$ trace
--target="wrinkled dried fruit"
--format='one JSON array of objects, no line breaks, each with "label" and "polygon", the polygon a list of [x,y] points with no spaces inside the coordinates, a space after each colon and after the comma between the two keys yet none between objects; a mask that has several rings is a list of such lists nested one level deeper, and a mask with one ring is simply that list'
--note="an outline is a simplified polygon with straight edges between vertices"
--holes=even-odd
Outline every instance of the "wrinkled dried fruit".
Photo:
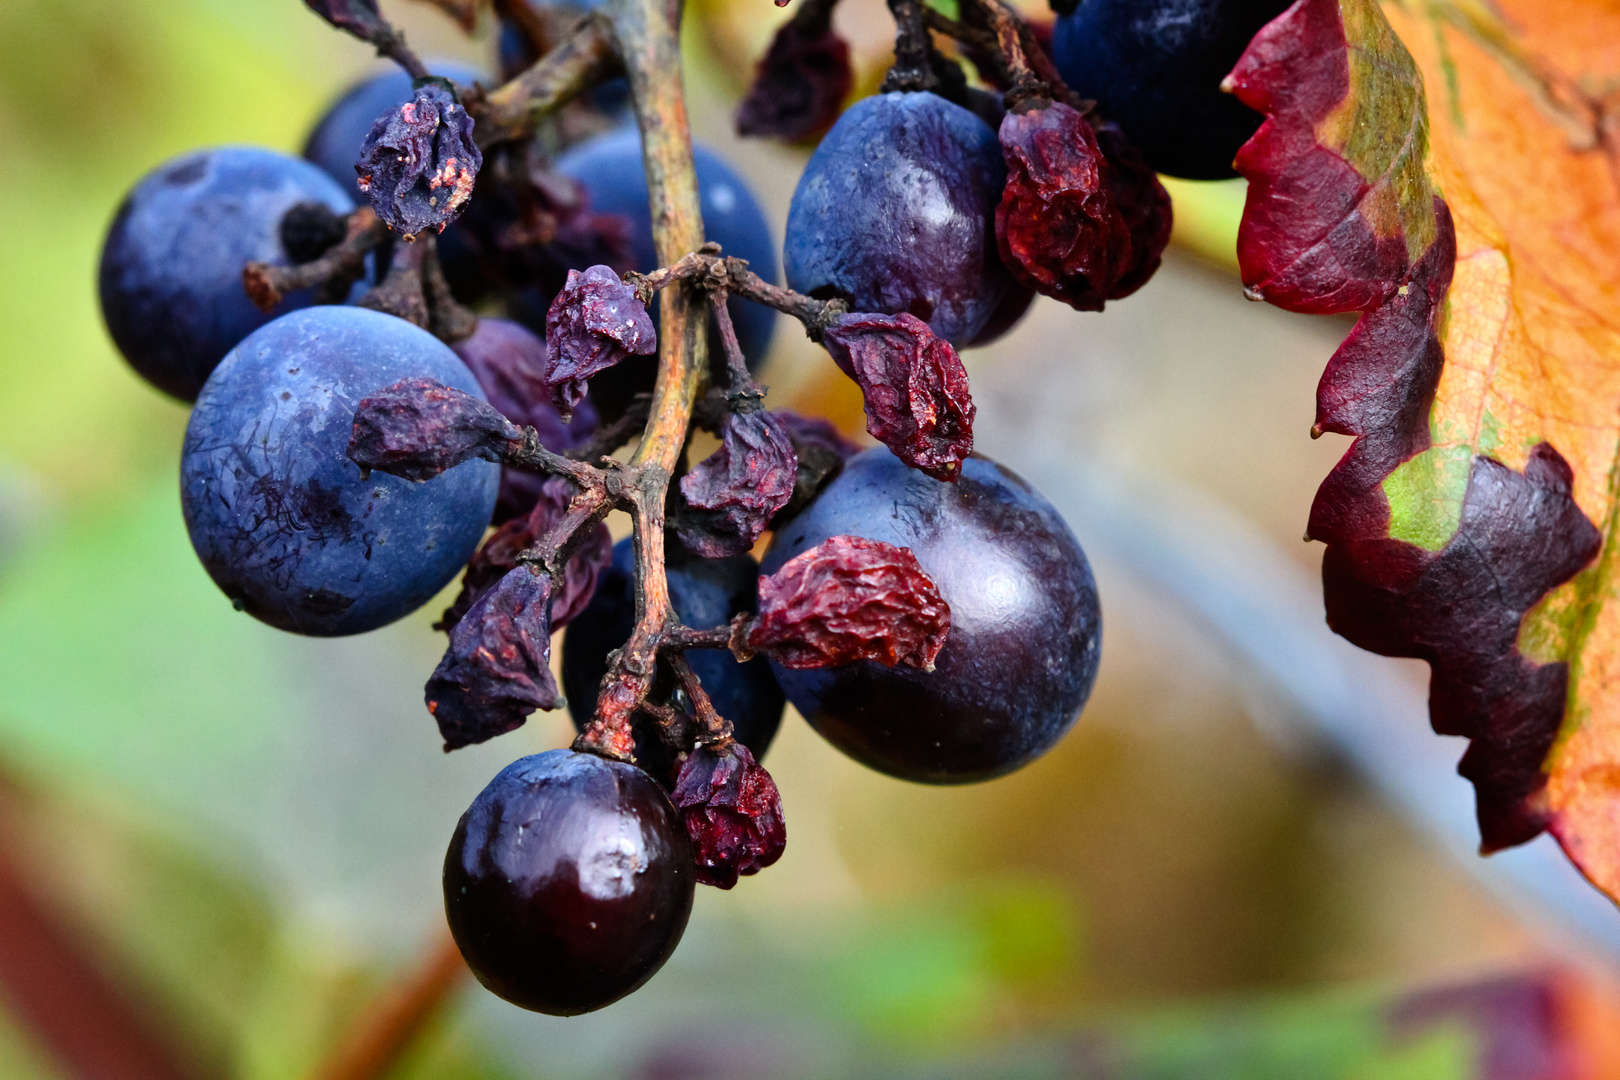
[{"label": "wrinkled dried fruit", "polygon": [[[544,536],[564,515],[578,489],[564,477],[548,477],[538,487],[538,499],[529,514],[503,523],[489,536],[468,564],[461,590],[453,604],[446,610],[437,628],[451,631],[489,589],[519,564],[518,556]],[[594,525],[564,565],[561,580],[553,582],[550,603],[550,624],[553,631],[563,628],[586,607],[594,593],[599,575],[611,560],[612,541],[605,524]]]},{"label": "wrinkled dried fruit", "polygon": [[1007,182],[995,213],[996,235],[1001,258],[1018,280],[1079,310],[1101,310],[1121,279],[1134,267],[1131,232],[1110,190],[1107,178],[1108,166],[1090,123],[1073,107],[1057,102],[1045,108],[1005,116],[1000,127],[1000,138],[1008,170]]},{"label": "wrinkled dried fruit", "polygon": [[416,88],[412,99],[379,117],[364,141],[356,168],[359,186],[380,218],[408,240],[430,228],[440,231],[457,217],[470,196],[484,158],[473,138],[474,122],[444,83],[430,82]]},{"label": "wrinkled dried fruit", "polygon": [[797,474],[797,462],[792,442],[780,421],[768,411],[729,413],[720,447],[682,479],[679,487],[689,508],[673,524],[685,547],[706,558],[717,558],[744,553],[753,547],[777,512],[793,497]]},{"label": "wrinkled dried fruit", "polygon": [[463,462],[476,458],[498,462],[521,442],[523,433],[492,406],[472,395],[427,378],[410,378],[365,397],[356,408],[347,456],[364,470],[374,470],[418,482],[426,481]]},{"label": "wrinkled dried fruit", "polygon": [[720,747],[698,747],[684,760],[672,798],[692,844],[699,882],[725,889],[733,888],[739,875],[751,875],[779,860],[785,847],[785,825],[779,792],[772,778],[742,743],[729,742]]},{"label": "wrinkled dried fruit", "polygon": [[631,287],[624,284],[610,266],[595,265],[582,272],[570,269],[564,288],[552,302],[546,318],[546,338],[550,354],[550,367],[545,377],[560,412],[566,418],[585,395],[589,378],[631,355],[650,355],[656,350],[656,335],[650,315]]},{"label": "wrinkled dried fruit", "polygon": [[1094,131],[1107,166],[1104,173],[1105,185],[1130,234],[1131,255],[1123,271],[1105,299],[1121,299],[1136,291],[1149,280],[1161,264],[1163,251],[1169,242],[1173,223],[1172,203],[1169,194],[1137,148],[1114,123],[1104,122],[1095,126]]},{"label": "wrinkled dried fruit", "polygon": [[860,446],[843,436],[830,421],[815,417],[808,417],[786,410],[773,410],[772,414],[781,424],[792,442],[797,463],[793,496],[772,521],[780,521],[799,513],[841,471],[843,462],[861,451]]},{"label": "wrinkled dried fruit", "polygon": [[749,646],[768,653],[783,667],[799,669],[830,667],[871,659],[889,667],[901,663],[931,671],[950,630],[950,609],[910,549],[851,535],[838,535],[788,561],[778,571],[759,580],[759,611],[748,637]]},{"label": "wrinkled dried fruit", "polygon": [[426,685],[426,705],[437,722],[447,751],[483,741],[521,726],[532,710],[556,708],[562,701],[550,670],[550,578],[525,566],[507,572],[467,613],[452,631],[448,649]]},{"label": "wrinkled dried fruit", "polygon": [[380,13],[376,0],[305,0],[306,7],[333,26],[346,31],[364,40],[376,42],[385,34],[388,28]]},{"label": "wrinkled dried fruit", "polygon": [[864,396],[868,431],[909,465],[941,480],[954,481],[960,474],[961,462],[972,452],[973,407],[966,372],[954,348],[913,315],[846,314],[824,332],[824,345],[836,363],[860,385]]},{"label": "wrinkled dried fruit", "polygon": [[831,128],[853,83],[848,45],[830,26],[802,27],[795,19],[781,25],[756,70],[753,84],[735,113],[736,129],[742,136],[771,136],[788,140],[813,139]]}]

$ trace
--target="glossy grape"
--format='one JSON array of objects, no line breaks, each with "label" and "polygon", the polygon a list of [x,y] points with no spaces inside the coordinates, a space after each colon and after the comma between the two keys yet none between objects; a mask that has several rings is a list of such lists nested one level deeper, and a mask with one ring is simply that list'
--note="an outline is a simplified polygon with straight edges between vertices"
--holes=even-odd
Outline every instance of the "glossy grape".
[{"label": "glossy grape", "polygon": [[1011,472],[980,456],[969,458],[957,483],[943,483],[905,466],[880,446],[856,455],[809,507],[777,533],[762,568],[767,572],[834,535],[854,535],[910,548],[949,606],[952,625],[933,672],[868,662],[817,670],[774,669],[789,699],[822,735],[853,758],[879,771],[918,782],[951,783],[988,779],[1012,771],[1046,752],[1069,729],[1089,695],[1099,659],[1100,615],[1093,578],[1081,547],[1051,504]]},{"label": "glossy grape", "polygon": [[1082,97],[1097,100],[1103,114],[1118,124],[1156,171],[1192,179],[1219,179],[1235,176],[1231,163],[1239,147],[1257,130],[1262,118],[1219,87],[1258,30],[1288,7],[1288,0],[1084,0],[1074,12],[1057,20],[1053,38],[1053,58],[1067,84]]},{"label": "glossy grape", "polygon": [[[593,715],[602,678],[606,674],[608,653],[626,643],[634,626],[634,552],[629,537],[614,546],[612,565],[601,575],[589,607],[570,624],[563,643],[562,666],[563,687],[576,725],[581,731]],[[762,760],[777,731],[784,708],[784,696],[767,662],[760,657],[740,665],[728,651],[692,649],[685,655],[720,715],[732,722],[736,738]],[[690,556],[673,539],[665,548],[670,562],[666,573],[672,604],[684,624],[703,630],[726,623],[736,614],[757,611],[758,565],[748,554],[711,560]],[[654,732],[638,730],[636,757],[653,774],[667,780],[674,759]]]},{"label": "glossy grape", "polygon": [[269,315],[251,303],[242,286],[243,265],[251,260],[287,265],[279,231],[284,213],[298,203],[315,202],[347,215],[355,206],[343,188],[309,163],[260,147],[232,146],[196,151],[162,165],[140,181],[120,205],[100,255],[99,290],[102,313],[115,344],[137,372],[159,389],[185,401],[194,400],[209,374],[233,346],[273,318],[314,302],[311,289],[290,295]]},{"label": "glossy grape", "polygon": [[667,796],[650,776],[634,766],[571,750],[556,750],[519,759],[495,777],[461,818],[446,854],[443,881],[447,919],[455,940],[470,968],[485,987],[516,1006],[554,1015],[575,1015],[601,1008],[639,988],[662,966],[679,942],[693,903],[695,874],[689,840]]},{"label": "glossy grape", "polygon": [[895,93],[864,98],[845,112],[814,152],[796,188],[788,214],[785,265],[789,287],[821,298],[844,297],[856,311],[912,315],[928,323],[937,335],[956,344],[968,343],[987,325],[1013,283],[997,254],[993,217],[1007,173],[997,134],[974,114],[931,93]]},{"label": "glossy grape", "polygon": [[408,377],[426,377],[480,397],[484,396],[466,366],[436,338],[399,318],[356,307],[323,306],[292,313],[258,330],[230,352],[203,388],[186,430],[181,467],[183,509],[194,548],[214,581],[241,610],[284,630],[319,636],[353,634],[377,628],[418,608],[450,581],[474,551],[491,516],[501,475],[497,464],[472,460],[420,485],[377,472],[365,480],[346,454],[355,406],[368,394]]},{"label": "glossy grape", "polygon": [[[630,243],[636,270],[644,272],[658,268],[638,132],[633,127],[614,131],[581,143],[557,157],[557,169],[585,186],[593,211],[624,215],[631,223]],[[765,214],[745,181],[720,154],[699,143],[693,146],[706,239],[719,243],[726,255],[746,259],[754,273],[774,284],[778,278],[776,249]],[[605,418],[619,415],[631,395],[651,388],[656,364],[651,358],[633,358],[592,381],[591,394]],[[777,312],[760,305],[734,298],[729,305],[741,348],[752,368],[765,358],[775,326]],[[718,337],[710,334],[710,352],[719,349]]]}]

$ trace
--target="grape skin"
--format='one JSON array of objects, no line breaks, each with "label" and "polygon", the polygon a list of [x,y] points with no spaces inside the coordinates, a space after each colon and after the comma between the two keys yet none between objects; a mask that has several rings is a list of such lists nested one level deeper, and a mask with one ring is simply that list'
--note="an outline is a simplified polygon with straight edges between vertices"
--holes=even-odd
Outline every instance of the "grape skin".
[{"label": "grape skin", "polygon": [[[601,576],[590,604],[570,625],[564,638],[562,660],[563,687],[576,726],[581,732],[594,714],[602,677],[607,673],[607,654],[625,644],[634,628],[634,547],[628,537],[614,547],[612,564]],[[693,649],[685,655],[719,714],[733,723],[735,737],[762,761],[779,727],[786,700],[768,664],[760,657],[741,665],[725,650]],[[758,565],[748,554],[718,559],[702,559],[686,554],[673,539],[665,547],[670,560],[666,574],[672,605],[684,624],[701,630],[729,622],[736,613],[757,611]],[[637,760],[656,776],[673,781],[673,759],[661,740],[651,731],[637,739]]]},{"label": "grape skin", "polygon": [[131,366],[155,387],[186,402],[194,400],[212,370],[235,344],[274,318],[314,302],[309,289],[286,297],[273,313],[263,313],[248,299],[241,281],[245,262],[289,263],[280,240],[280,222],[287,209],[301,202],[318,202],[343,215],[355,208],[346,190],[309,163],[270,150],[251,146],[229,146],[196,151],[169,161],[144,177],[125,198],[109,230],[98,267],[100,305],[109,333]]},{"label": "grape skin", "polygon": [[966,460],[960,480],[947,484],[910,469],[879,446],[857,455],[805,511],[777,532],[762,566],[766,574],[834,535],[854,535],[910,548],[951,609],[951,628],[933,672],[866,661],[817,671],[772,667],[788,698],[821,734],[850,757],[884,773],[924,783],[957,783],[990,779],[1021,767],[1051,748],[1070,728],[1091,690],[1099,660],[1100,614],[1094,581],[1081,547],[1051,504],[1011,472],[980,456]]},{"label": "grape skin", "polygon": [[691,912],[696,876],[688,836],[668,798],[647,773],[631,765],[569,750],[555,750],[519,759],[495,777],[459,821],[446,855],[443,876],[446,916],[454,938],[470,968],[486,988],[513,1004],[550,1015],[571,1016],[599,1009],[636,990],[657,972],[678,944]]},{"label": "grape skin", "polygon": [[1104,116],[1118,124],[1156,171],[1190,179],[1221,179],[1236,176],[1231,164],[1239,147],[1257,130],[1263,118],[1219,87],[1259,29],[1289,6],[1289,0],[1085,0],[1076,11],[1057,20],[1053,36],[1053,60],[1070,88],[1084,98],[1096,99]]},{"label": "grape skin", "polygon": [[217,585],[243,610],[280,629],[317,636],[347,635],[377,628],[416,610],[452,579],[476,548],[493,510],[500,478],[500,466],[484,461],[467,462],[422,485],[378,473],[365,480],[346,454],[354,409],[364,396],[406,377],[425,376],[482,398],[483,394],[466,366],[436,338],[401,319],[362,308],[321,306],[289,314],[252,334],[227,356],[202,390],[186,431],[181,466],[183,509],[194,549]]},{"label": "grape skin", "polygon": [[936,334],[958,346],[972,341],[990,320],[1014,282],[997,255],[993,216],[1007,175],[997,134],[972,113],[933,94],[893,92],[862,99],[843,114],[812,155],[795,190],[788,216],[785,267],[790,288],[822,298],[842,296],[855,311],[913,315],[929,324]]}]

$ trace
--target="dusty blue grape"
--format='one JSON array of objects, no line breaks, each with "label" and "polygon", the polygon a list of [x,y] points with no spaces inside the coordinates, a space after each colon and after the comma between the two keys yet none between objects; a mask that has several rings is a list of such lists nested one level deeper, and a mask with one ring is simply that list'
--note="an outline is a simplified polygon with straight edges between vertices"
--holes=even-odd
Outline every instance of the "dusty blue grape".
[{"label": "dusty blue grape", "polygon": [[854,535],[909,548],[950,607],[951,628],[932,672],[868,661],[812,671],[772,666],[787,697],[816,730],[846,754],[879,771],[925,783],[959,783],[990,779],[1023,766],[1047,751],[1069,730],[1091,691],[1100,655],[1100,613],[1096,588],[1083,550],[1051,503],[1010,471],[978,455],[968,459],[957,482],[945,483],[904,465],[883,446],[856,455],[806,509],[776,533],[761,569],[774,573],[789,559],[837,535]]},{"label": "dusty blue grape", "polygon": [[194,151],[161,166],[141,180],[124,200],[111,226],[100,257],[99,290],[102,313],[115,344],[137,372],[160,389],[182,400],[193,401],[210,373],[232,347],[274,317],[313,303],[311,290],[291,294],[270,314],[262,312],[244,294],[242,270],[248,260],[287,265],[280,237],[280,221],[287,210],[302,202],[317,202],[345,215],[356,205],[343,188],[312,164],[271,150],[245,145]]},{"label": "dusty blue grape", "polygon": [[[632,222],[631,246],[637,270],[644,272],[658,268],[638,131],[626,127],[583,142],[558,157],[557,169],[579,181],[587,190],[593,210],[624,215]],[[751,271],[774,284],[778,279],[778,264],[770,227],[759,202],[741,175],[718,153],[702,144],[693,145],[706,239],[721,244],[724,254],[748,260]],[[734,298],[729,305],[743,352],[751,364],[761,361],[769,348],[777,313],[763,306]]]},{"label": "dusty blue grape", "polygon": [[1013,282],[997,253],[993,216],[1006,180],[1005,163],[996,133],[975,114],[932,93],[893,93],[864,98],[845,112],[813,153],[795,189],[787,220],[785,265],[788,287],[820,298],[844,297],[856,311],[911,314],[928,323],[937,335],[958,345],[968,343],[988,324]]},{"label": "dusty blue grape", "polygon": [[1084,0],[1075,12],[1057,20],[1053,37],[1053,58],[1067,84],[1082,97],[1096,100],[1105,116],[1119,125],[1155,170],[1196,180],[1234,177],[1232,162],[1238,148],[1257,130],[1262,118],[1219,87],[1258,30],[1288,7],[1290,0]]},{"label": "dusty blue grape", "polygon": [[346,455],[355,407],[365,395],[408,377],[428,377],[481,398],[485,396],[462,360],[432,335],[399,318],[356,307],[323,306],[292,313],[254,332],[226,357],[202,390],[185,433],[181,473],[183,510],[194,548],[213,580],[239,608],[280,629],[317,636],[356,634],[390,623],[421,606],[454,577],[478,544],[493,511],[500,477],[499,465],[470,461],[420,485],[378,473],[365,479]]}]

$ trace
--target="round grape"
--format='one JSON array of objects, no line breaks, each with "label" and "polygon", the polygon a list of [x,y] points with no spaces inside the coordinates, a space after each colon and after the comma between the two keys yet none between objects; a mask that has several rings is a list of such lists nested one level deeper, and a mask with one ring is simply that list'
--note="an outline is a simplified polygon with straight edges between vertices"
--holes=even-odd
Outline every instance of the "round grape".
[{"label": "round grape", "polygon": [[[625,645],[635,625],[633,542],[628,537],[615,545],[611,566],[601,574],[590,605],[570,625],[564,637],[562,659],[563,686],[576,727],[582,731],[593,715],[609,652]],[[762,761],[778,729],[784,708],[784,696],[767,662],[759,658],[740,664],[725,650],[693,649],[685,655],[719,714],[732,722],[735,737]],[[683,624],[702,630],[729,622],[736,613],[757,611],[758,565],[749,554],[717,559],[701,559],[687,553],[677,542],[665,545],[669,563],[665,571],[672,603]],[[672,781],[674,758],[656,733],[638,722],[637,761],[656,776]]]},{"label": "round grape", "polygon": [[[556,167],[585,187],[594,211],[623,215],[631,222],[630,242],[636,270],[646,272],[658,268],[639,133],[631,126],[583,142],[558,156]],[[765,214],[744,179],[718,153],[700,143],[693,146],[706,239],[719,243],[725,255],[745,259],[754,273],[773,284],[778,278],[776,249]],[[619,416],[632,395],[652,389],[656,365],[654,358],[633,357],[592,379],[591,394],[604,418]],[[778,313],[764,306],[733,297],[728,305],[744,356],[752,368],[765,359]],[[710,355],[722,356],[718,336],[710,333]]]},{"label": "round grape", "polygon": [[1053,59],[1070,88],[1083,97],[1096,100],[1104,116],[1117,123],[1156,171],[1191,179],[1220,179],[1236,176],[1231,164],[1239,147],[1257,130],[1263,118],[1219,87],[1259,29],[1289,6],[1289,0],[1084,0],[1073,13],[1058,19],[1053,33]]},{"label": "round grape", "polygon": [[1094,581],[1081,547],[1052,505],[1013,473],[979,455],[966,460],[960,480],[946,484],[906,466],[879,446],[855,456],[805,511],[776,533],[763,565],[766,573],[835,535],[854,535],[909,548],[950,607],[951,629],[933,672],[866,661],[828,669],[792,670],[772,665],[788,698],[821,734],[851,757],[881,772],[926,783],[955,783],[988,779],[1018,769],[1051,748],[1069,730],[1092,688],[1099,658],[1100,614]]},{"label": "round grape", "polygon": [[244,145],[198,150],[164,164],[141,180],[121,204],[104,243],[99,267],[99,294],[103,316],[112,339],[133,368],[153,385],[181,400],[193,401],[212,370],[235,344],[277,316],[314,302],[311,289],[287,296],[272,314],[263,313],[248,298],[242,284],[243,266],[250,261],[288,265],[279,230],[285,212],[299,203],[319,203],[342,215],[355,208],[345,189],[309,163],[266,149]]},{"label": "round grape", "polygon": [[378,472],[365,479],[346,455],[354,411],[361,398],[407,377],[426,377],[483,398],[467,366],[433,336],[401,319],[362,308],[323,306],[288,314],[251,335],[227,356],[204,387],[186,429],[181,467],[183,509],[192,543],[212,579],[239,608],[280,629],[318,636],[346,635],[375,629],[416,610],[451,580],[475,550],[493,511],[501,470],[494,463],[472,460],[420,485]]},{"label": "round grape", "polygon": [[604,1007],[639,988],[663,965],[678,943],[690,915],[696,878],[687,834],[667,796],[650,775],[631,765],[569,750],[556,750],[519,759],[495,777],[460,819],[445,858],[443,881],[447,919],[453,936],[470,968],[485,987],[514,1005],[552,1015],[576,1015]]},{"label": "round grape", "polygon": [[843,114],[812,155],[794,193],[788,216],[785,264],[789,287],[816,297],[848,299],[854,311],[915,315],[952,344],[968,344],[990,320],[1014,282],[998,257],[993,218],[1007,173],[997,134],[971,112],[934,94],[893,92],[862,99]]}]

